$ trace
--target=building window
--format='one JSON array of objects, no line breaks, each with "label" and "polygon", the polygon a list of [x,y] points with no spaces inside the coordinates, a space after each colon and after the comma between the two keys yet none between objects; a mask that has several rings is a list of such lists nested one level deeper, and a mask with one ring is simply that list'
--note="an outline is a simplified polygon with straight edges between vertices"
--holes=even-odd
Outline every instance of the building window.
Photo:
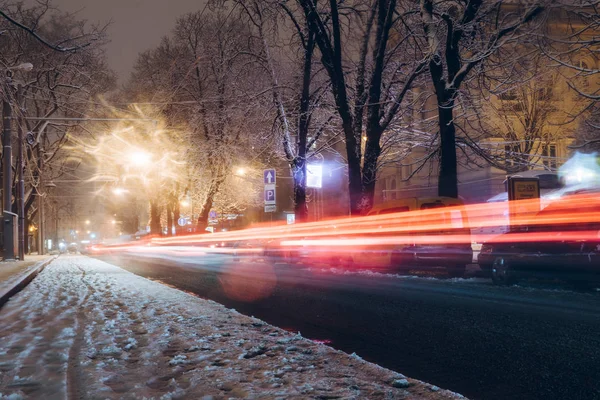
[{"label": "building window", "polygon": [[402,179],[404,180],[408,180],[412,173],[412,165],[410,164],[402,167]]},{"label": "building window", "polygon": [[396,180],[395,178],[392,178],[390,184],[390,191],[391,193],[390,198],[391,200],[395,200],[397,199],[397,195],[396,191],[397,187]]},{"label": "building window", "polygon": [[543,150],[543,155],[544,157],[543,162],[545,167],[551,170],[556,170],[557,168],[557,148],[555,144],[545,144]]},{"label": "building window", "polygon": [[510,100],[508,101],[516,100],[517,98],[517,91],[514,89],[510,89],[506,91],[499,94],[498,97],[502,100]]}]

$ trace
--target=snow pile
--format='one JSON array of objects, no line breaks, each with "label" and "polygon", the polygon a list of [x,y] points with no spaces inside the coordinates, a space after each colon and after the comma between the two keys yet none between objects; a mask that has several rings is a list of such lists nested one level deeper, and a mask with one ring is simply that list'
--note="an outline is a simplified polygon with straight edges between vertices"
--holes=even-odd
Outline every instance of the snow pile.
[{"label": "snow pile", "polygon": [[489,283],[489,279],[473,277],[457,278],[448,278],[442,275],[440,276],[424,276],[412,274],[405,274],[375,271],[367,269],[357,269],[351,270],[332,267],[330,268],[325,268],[311,267],[307,270],[321,274],[330,273],[334,275],[363,276],[373,278],[390,278],[402,280],[436,281],[441,281],[455,283]]},{"label": "snow pile", "polygon": [[207,301],[134,275],[104,262],[77,256],[59,258],[48,267],[22,292],[11,300],[0,312],[0,399],[59,398],[147,399],[212,398],[298,399],[313,398],[383,399],[456,399],[462,396],[409,378],[365,361],[357,355],[349,355],[238,313],[212,301]]}]

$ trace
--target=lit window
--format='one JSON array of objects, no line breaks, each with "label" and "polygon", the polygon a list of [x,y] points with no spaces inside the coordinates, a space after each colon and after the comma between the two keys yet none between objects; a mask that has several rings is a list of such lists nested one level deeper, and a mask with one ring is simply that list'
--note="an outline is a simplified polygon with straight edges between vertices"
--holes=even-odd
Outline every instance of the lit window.
[{"label": "lit window", "polygon": [[543,160],[544,166],[552,170],[556,170],[557,166],[557,148],[555,144],[546,144],[548,145],[544,145],[543,152],[544,159]]}]

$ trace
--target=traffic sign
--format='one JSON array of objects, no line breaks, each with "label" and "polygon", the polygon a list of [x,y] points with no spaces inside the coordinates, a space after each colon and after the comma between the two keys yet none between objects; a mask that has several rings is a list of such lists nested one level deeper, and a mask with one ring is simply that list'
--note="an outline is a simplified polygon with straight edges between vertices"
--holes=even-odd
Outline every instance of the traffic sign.
[{"label": "traffic sign", "polygon": [[187,219],[183,217],[180,217],[178,220],[178,225],[183,227],[183,226],[187,225]]},{"label": "traffic sign", "polygon": [[276,212],[276,205],[265,205],[264,208],[264,212],[268,213],[269,212]]},{"label": "traffic sign", "polygon": [[214,219],[217,218],[217,212],[213,210],[212,209],[209,213],[209,217],[210,219]]},{"label": "traffic sign", "polygon": [[274,169],[267,169],[263,171],[264,184],[266,185],[269,184],[275,184],[276,182],[276,170]]},{"label": "traffic sign", "polygon": [[275,185],[265,185],[264,190],[264,204],[267,205],[275,205],[276,203],[276,194]]},{"label": "traffic sign", "polygon": [[509,228],[511,232],[518,232],[526,230],[527,220],[540,211],[540,191],[539,178],[508,177],[508,203],[510,227]]},{"label": "traffic sign", "polygon": [[31,146],[35,144],[35,137],[33,133],[32,132],[28,132],[26,135],[26,142]]}]

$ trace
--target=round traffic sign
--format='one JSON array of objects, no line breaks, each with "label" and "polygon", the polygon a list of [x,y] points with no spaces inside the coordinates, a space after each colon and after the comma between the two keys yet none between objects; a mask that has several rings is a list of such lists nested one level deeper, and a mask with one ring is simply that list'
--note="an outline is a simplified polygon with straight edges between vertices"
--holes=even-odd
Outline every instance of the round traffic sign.
[{"label": "round traffic sign", "polygon": [[182,217],[178,219],[178,225],[181,226],[185,226],[187,223],[187,219],[183,217]]},{"label": "round traffic sign", "polygon": [[33,133],[32,132],[28,132],[25,137],[26,141],[29,145],[33,145],[35,142],[35,137]]}]

